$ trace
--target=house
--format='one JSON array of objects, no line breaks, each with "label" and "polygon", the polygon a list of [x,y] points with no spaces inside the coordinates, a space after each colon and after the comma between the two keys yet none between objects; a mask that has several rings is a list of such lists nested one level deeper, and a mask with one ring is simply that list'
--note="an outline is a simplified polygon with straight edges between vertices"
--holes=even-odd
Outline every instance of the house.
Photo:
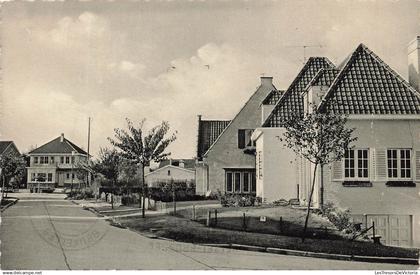
[{"label": "house", "polygon": [[188,184],[195,184],[195,159],[169,159],[160,162],[158,168],[150,172],[145,174],[145,181],[149,187],[156,187],[159,183],[170,182],[184,182]]},{"label": "house", "polygon": [[[340,65],[318,70],[303,82],[302,77],[310,64],[310,59],[267,118],[262,127],[255,131],[252,138],[256,143],[257,159],[257,195],[267,202],[279,199],[289,199],[298,198],[303,206],[308,202],[313,166],[283,146],[280,138],[285,131],[282,125],[293,112],[303,116],[310,111],[309,105],[313,103],[320,112],[328,112],[348,116],[347,127],[356,129],[352,135],[358,138],[353,144],[354,148],[347,150],[343,160],[325,166],[317,172],[313,207],[319,207],[321,202],[331,202],[340,207],[349,209],[355,221],[368,228],[375,221],[376,234],[381,235],[381,242],[388,245],[420,247],[420,124],[419,53],[420,36],[409,44],[408,58],[409,62],[409,82],[403,79],[373,52],[361,43]],[[294,88],[297,81],[302,83],[298,89]]]},{"label": "house", "polygon": [[86,172],[80,165],[87,162],[88,158],[88,153],[64,137],[64,133],[60,136],[37,148],[28,153],[30,160],[30,165],[27,169],[27,183],[28,187],[32,192],[36,189],[40,189],[52,191],[54,188],[61,187],[70,188],[78,186],[85,182],[87,176]]},{"label": "house", "polygon": [[21,155],[18,149],[14,143],[13,141],[0,141],[0,156],[7,155],[19,156]]},{"label": "house", "polygon": [[[273,90],[277,90],[272,83],[272,77],[261,77],[261,83],[256,90],[242,108],[232,120],[228,121],[210,121],[202,120],[199,115],[198,126],[197,161],[196,168],[196,193],[200,195],[219,192],[226,193],[242,193],[255,194],[255,164],[254,147],[251,141],[251,135],[254,129],[261,125],[261,115],[263,107],[261,104]],[[272,95],[274,99],[277,94]]]}]

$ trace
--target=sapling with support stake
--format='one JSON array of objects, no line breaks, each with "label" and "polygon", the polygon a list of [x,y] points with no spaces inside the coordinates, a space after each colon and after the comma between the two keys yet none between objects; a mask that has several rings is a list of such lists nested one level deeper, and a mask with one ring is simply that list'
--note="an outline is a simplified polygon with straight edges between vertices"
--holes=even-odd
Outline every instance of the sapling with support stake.
[{"label": "sapling with support stake", "polygon": [[[316,108],[312,108],[312,112],[309,112],[302,116],[294,115],[282,125],[286,130],[280,140],[283,141],[285,146],[289,148],[309,162],[313,168],[312,180],[308,202],[304,228],[302,234],[302,242],[304,242],[306,235],[310,212],[317,175],[318,167],[322,167],[335,161],[340,161],[344,156],[346,150],[350,148],[350,143],[358,139],[352,136],[354,129],[346,128],[347,117],[341,115],[329,113],[319,112]],[[323,202],[323,195],[321,192],[321,202]]]}]

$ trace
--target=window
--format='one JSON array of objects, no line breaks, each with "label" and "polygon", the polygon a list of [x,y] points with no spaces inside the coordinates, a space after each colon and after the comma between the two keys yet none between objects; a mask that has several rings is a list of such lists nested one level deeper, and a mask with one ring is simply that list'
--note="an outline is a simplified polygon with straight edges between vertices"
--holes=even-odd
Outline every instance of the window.
[{"label": "window", "polygon": [[37,176],[37,180],[43,182],[46,180],[46,173],[38,173]]},{"label": "window", "polygon": [[168,177],[169,176],[171,175],[171,171],[169,169],[167,172]]},{"label": "window", "polygon": [[54,161],[54,157],[50,157],[50,163],[52,163],[53,165]]},{"label": "window", "polygon": [[41,156],[40,158],[39,156],[40,164],[48,164],[48,157],[46,156]]},{"label": "window", "polygon": [[63,164],[64,162],[64,157],[62,155],[60,158],[60,163]]},{"label": "window", "polygon": [[387,152],[388,175],[388,178],[400,178],[404,179],[411,178],[411,149],[388,149]]},{"label": "window", "polygon": [[75,177],[75,174],[74,173],[70,174],[72,175],[72,179],[76,178]]},{"label": "window", "polygon": [[52,182],[52,173],[48,173],[48,182]]},{"label": "window", "polygon": [[232,180],[233,174],[231,172],[227,172],[229,173],[226,173],[226,192],[233,192],[233,178]]},{"label": "window", "polygon": [[68,164],[70,163],[70,157],[66,156],[65,159],[65,163]]},{"label": "window", "polygon": [[34,163],[37,164],[38,162],[38,157],[34,157]]},{"label": "window", "polygon": [[36,175],[37,174],[33,173],[31,175],[31,181],[35,181],[36,177]]},{"label": "window", "polygon": [[254,146],[255,146],[255,142],[252,142],[251,137],[254,130],[252,129],[239,129],[238,132],[238,148],[240,149],[244,149],[245,147]]},{"label": "window", "polygon": [[246,172],[244,172],[243,177],[243,192],[245,193],[249,193],[250,191],[250,173]]},{"label": "window", "polygon": [[241,191],[241,174],[240,172],[236,172],[235,175],[235,182],[234,187],[235,193],[240,193]]},{"label": "window", "polygon": [[75,157],[73,155],[71,158],[71,163],[74,163],[75,161]]},{"label": "window", "polygon": [[227,171],[226,174],[226,192],[229,193],[246,193],[255,192],[256,190],[256,186],[255,171],[246,170],[244,171]]},{"label": "window", "polygon": [[66,175],[67,180],[68,179],[70,178],[70,174],[68,172]]},{"label": "window", "polygon": [[344,162],[344,174],[345,178],[360,179],[365,179],[369,177],[368,162],[369,156],[368,149],[349,149],[345,151]]}]

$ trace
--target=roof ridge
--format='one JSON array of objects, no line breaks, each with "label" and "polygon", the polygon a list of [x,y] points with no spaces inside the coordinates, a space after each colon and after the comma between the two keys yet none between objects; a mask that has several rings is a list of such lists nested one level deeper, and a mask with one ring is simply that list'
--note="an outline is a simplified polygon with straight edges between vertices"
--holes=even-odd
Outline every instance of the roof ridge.
[{"label": "roof ridge", "polygon": [[[261,83],[256,89],[254,92],[243,105],[240,110],[236,114],[234,117],[223,130],[216,139],[210,146],[207,150],[202,156],[205,157],[207,154],[214,146],[225,132],[231,125],[233,122],[239,115],[243,110],[250,100],[255,96],[258,91],[263,85]],[[277,89],[274,85],[275,84],[271,84],[274,88],[274,89],[278,90]]]},{"label": "roof ridge", "polygon": [[276,104],[271,112],[262,124],[262,127],[266,127],[268,121],[273,117],[274,113],[274,112],[281,104],[289,94],[291,94],[293,88],[295,88],[294,86],[301,78],[303,74],[307,71],[309,67],[313,62],[313,61],[317,59],[321,59],[325,61],[330,65],[334,67],[336,66],[326,57],[309,57],[307,62],[306,62],[292,82],[283,94]]},{"label": "roof ridge", "polygon": [[34,149],[27,153],[30,154],[34,151],[39,149],[53,142],[57,139],[61,137],[60,136],[55,138],[54,138],[51,140],[45,143],[39,147],[38,147]]}]

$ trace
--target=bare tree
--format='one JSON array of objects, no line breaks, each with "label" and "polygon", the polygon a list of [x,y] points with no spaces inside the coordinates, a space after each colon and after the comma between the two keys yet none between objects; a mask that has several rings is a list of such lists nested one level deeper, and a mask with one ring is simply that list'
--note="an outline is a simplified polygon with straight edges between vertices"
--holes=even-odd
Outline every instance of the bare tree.
[{"label": "bare tree", "polygon": [[169,126],[168,122],[164,121],[159,125],[152,128],[144,135],[143,125],[144,127],[145,118],[138,125],[134,126],[132,122],[127,118],[128,131],[118,128],[114,129],[115,135],[114,133],[115,139],[108,138],[111,144],[120,149],[123,158],[130,161],[135,164],[140,166],[142,173],[141,187],[143,200],[142,215],[143,219],[145,216],[145,206],[146,186],[144,176],[145,167],[150,165],[151,161],[159,162],[167,158],[171,154],[165,152],[166,149],[176,138],[175,132],[168,137],[167,137],[169,130]]},{"label": "bare tree", "polygon": [[329,113],[320,113],[315,110],[307,114],[303,117],[295,116],[289,120],[283,125],[287,131],[283,135],[286,146],[305,159],[314,165],[312,181],[304,227],[302,238],[302,242],[304,242],[310,213],[310,209],[315,185],[318,166],[322,166],[342,159],[351,142],[357,139],[352,137],[353,129],[346,128],[347,117]]}]

